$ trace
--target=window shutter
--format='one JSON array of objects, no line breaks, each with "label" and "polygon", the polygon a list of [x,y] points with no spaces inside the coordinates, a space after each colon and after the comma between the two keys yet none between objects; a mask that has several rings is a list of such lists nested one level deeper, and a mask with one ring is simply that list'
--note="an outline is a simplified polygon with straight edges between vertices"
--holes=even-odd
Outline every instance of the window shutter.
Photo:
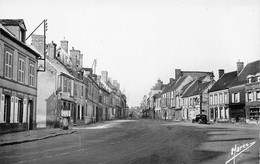
[{"label": "window shutter", "polygon": [[232,93],[232,98],[231,102],[234,103],[235,102],[234,99],[235,101],[234,94],[234,93]]},{"label": "window shutter", "polygon": [[15,97],[13,96],[11,96],[11,102],[10,115],[10,123],[14,123],[14,113],[15,101]]},{"label": "window shutter", "polygon": [[240,102],[240,92],[236,93],[238,94],[238,102]]},{"label": "window shutter", "polygon": [[257,101],[256,96],[256,91],[254,91],[253,94],[253,101]]},{"label": "window shutter", "polygon": [[15,103],[14,110],[14,123],[18,123],[18,118],[19,120],[18,115],[18,100],[20,100],[16,97],[14,98],[15,102],[14,105]]},{"label": "window shutter", "polygon": [[1,94],[0,105],[0,123],[3,123],[4,121],[4,105],[5,95]]},{"label": "window shutter", "polygon": [[24,99],[23,102],[23,121],[21,122],[26,123],[27,121],[27,99]]},{"label": "window shutter", "polygon": [[246,92],[245,97],[247,103],[248,101],[248,92]]}]

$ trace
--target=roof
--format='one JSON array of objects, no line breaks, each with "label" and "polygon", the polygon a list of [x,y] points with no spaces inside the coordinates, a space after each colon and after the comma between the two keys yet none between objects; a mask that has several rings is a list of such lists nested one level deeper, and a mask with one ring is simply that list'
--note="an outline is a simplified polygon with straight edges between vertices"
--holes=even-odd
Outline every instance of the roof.
[{"label": "roof", "polygon": [[236,79],[237,75],[237,71],[233,71],[233,72],[226,73],[221,76],[221,77],[213,86],[209,91],[210,92],[212,92],[222,90],[227,89],[230,84]]},{"label": "roof", "polygon": [[182,95],[194,81],[192,81],[188,83],[181,88],[180,95]]},{"label": "roof", "polygon": [[0,23],[5,26],[20,26],[20,27],[24,29],[22,30],[26,30],[26,27],[23,19],[0,19]]},{"label": "roof", "polygon": [[182,97],[188,97],[200,94],[201,93],[205,90],[210,83],[212,83],[211,81],[207,82],[201,83],[201,81],[197,80],[196,81],[195,80],[183,95]]},{"label": "roof", "polygon": [[178,87],[180,86],[183,81],[184,81],[187,76],[181,76],[175,83],[173,86],[170,86],[169,91],[169,92],[173,91]]},{"label": "roof", "polygon": [[68,71],[59,61],[49,57],[46,55],[47,59],[47,60],[56,70],[62,74],[64,74],[72,78],[74,78]]},{"label": "roof", "polygon": [[24,43],[19,40],[10,32],[1,24],[1,21],[0,24],[0,31],[4,32],[2,34],[6,35],[6,36],[16,43],[22,47],[26,49],[30,52],[34,54],[35,56],[40,58],[41,56],[41,54],[37,51],[35,51],[35,48],[33,48]]},{"label": "roof", "polygon": [[171,81],[173,82],[168,83],[164,89],[162,90],[161,95],[162,95],[170,91],[171,87],[174,86],[175,82],[176,81]]},{"label": "roof", "polygon": [[250,75],[255,75],[260,72],[260,60],[258,60],[247,64],[244,69],[240,72],[236,79],[228,86],[231,87],[232,87],[245,84],[247,83],[247,76]]}]

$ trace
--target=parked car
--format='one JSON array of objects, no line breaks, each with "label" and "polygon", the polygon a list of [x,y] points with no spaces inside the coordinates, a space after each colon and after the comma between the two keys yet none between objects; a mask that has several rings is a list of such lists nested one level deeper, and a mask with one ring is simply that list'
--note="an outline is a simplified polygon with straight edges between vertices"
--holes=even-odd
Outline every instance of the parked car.
[{"label": "parked car", "polygon": [[192,119],[192,123],[195,123],[196,122],[200,124],[207,124],[207,116],[202,114],[198,114],[198,116],[197,114],[195,119]]}]

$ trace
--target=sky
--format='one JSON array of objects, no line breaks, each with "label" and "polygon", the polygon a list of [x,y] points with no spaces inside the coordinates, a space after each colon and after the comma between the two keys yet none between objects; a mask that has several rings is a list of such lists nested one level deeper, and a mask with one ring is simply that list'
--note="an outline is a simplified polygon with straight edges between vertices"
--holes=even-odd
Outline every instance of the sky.
[{"label": "sky", "polygon": [[[216,81],[218,78],[218,69],[223,69],[227,72],[236,70],[236,62],[240,60],[246,64],[260,59],[260,0],[254,0],[136,0],[46,0],[42,1],[38,0],[0,0],[0,19],[24,19],[26,26],[28,35],[46,18],[48,23],[47,39],[47,43],[54,41],[59,47],[61,40],[65,39],[69,41],[69,50],[72,47],[79,50],[83,53],[83,67],[91,67],[94,59],[97,59],[97,64],[96,73],[99,74],[104,70],[108,71],[108,76],[120,83],[121,90],[126,92],[128,107],[135,106],[139,106],[143,96],[148,94],[151,88],[156,83],[157,79],[161,79],[166,85],[169,81],[169,78],[175,77],[175,69],[180,69],[186,71],[214,71]],[[43,29],[39,28],[34,34],[42,34]]]}]

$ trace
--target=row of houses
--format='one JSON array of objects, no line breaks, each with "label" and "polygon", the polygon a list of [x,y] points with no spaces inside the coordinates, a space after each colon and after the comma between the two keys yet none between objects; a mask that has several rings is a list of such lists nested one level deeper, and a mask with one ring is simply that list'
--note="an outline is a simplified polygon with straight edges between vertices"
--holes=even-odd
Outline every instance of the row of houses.
[{"label": "row of houses", "polygon": [[141,105],[142,111],[144,116],[148,116],[152,118],[170,119],[177,120],[192,120],[199,114],[207,115],[208,120],[214,122],[231,122],[240,121],[250,123],[255,123],[259,120],[260,106],[260,60],[258,60],[247,64],[244,68],[244,63],[239,61],[237,63],[237,70],[225,73],[223,69],[218,69],[219,77],[215,82],[213,72],[189,71],[183,71],[179,69],[175,69],[175,79],[171,78],[168,84],[163,84],[162,80],[158,80],[154,87],[153,86],[148,95],[144,95]]},{"label": "row of houses", "polygon": [[[83,67],[83,55],[80,51],[73,48],[68,51],[68,41],[63,39],[59,47],[53,42],[45,45],[44,35],[32,35],[32,40],[31,45],[26,44],[25,40],[26,36],[26,27],[23,19],[5,19],[0,21],[0,93],[1,97],[0,106],[0,126],[1,132],[28,130],[34,129],[38,127],[61,127],[62,117],[68,117],[71,125],[94,123],[100,121],[126,117],[127,115],[127,107],[126,96],[121,92],[119,83],[115,80],[109,79],[107,71],[102,71],[100,76],[94,73],[92,68]],[[45,55],[45,64],[41,63]],[[41,70],[44,66],[44,71]]]}]

